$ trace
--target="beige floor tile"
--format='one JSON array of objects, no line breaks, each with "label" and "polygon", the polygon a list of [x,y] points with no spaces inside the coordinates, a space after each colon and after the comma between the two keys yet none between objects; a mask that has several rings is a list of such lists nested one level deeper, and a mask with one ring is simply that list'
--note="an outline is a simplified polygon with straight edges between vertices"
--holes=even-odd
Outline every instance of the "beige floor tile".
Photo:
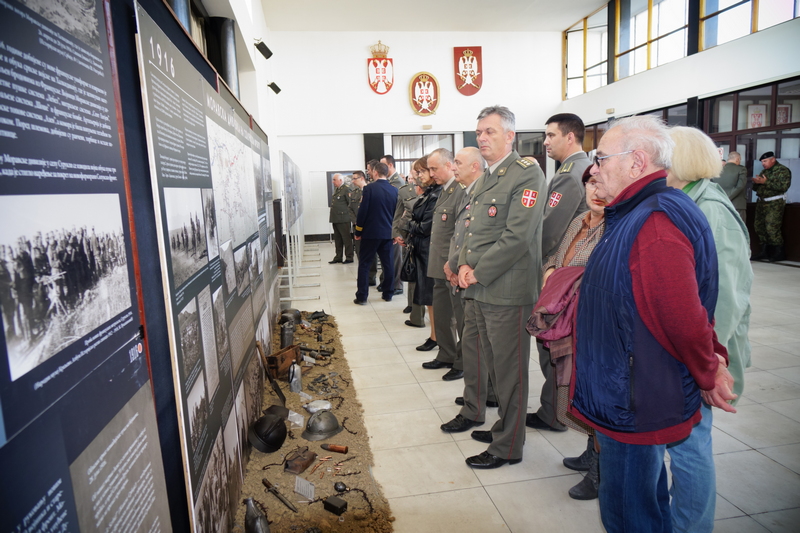
[{"label": "beige floor tile", "polygon": [[408,411],[415,411],[432,408],[431,404],[419,384],[415,383],[408,384],[358,389],[358,399],[362,404],[365,416],[378,415]]},{"label": "beige floor tile", "polygon": [[[405,345],[397,347],[405,361],[411,364],[419,365],[423,362],[431,360],[436,357],[438,350],[436,349],[429,351],[422,351],[416,350],[416,346],[412,345]],[[423,332],[421,340],[417,345],[421,345],[428,337],[426,336],[428,332]]]},{"label": "beige floor tile", "polygon": [[427,328],[414,328],[406,327],[402,330],[391,330],[387,332],[396,346],[413,346],[415,347],[425,342],[428,337],[429,331]]},{"label": "beige floor tile", "polygon": [[732,437],[754,448],[759,448],[789,444],[800,443],[800,423],[779,414],[763,405],[747,405],[737,407],[738,413],[734,414],[717,411],[714,415],[714,425]]},{"label": "beige floor tile", "polygon": [[800,342],[800,337],[796,328],[781,326],[757,326],[750,328],[748,337],[752,340],[765,345],[775,345]]},{"label": "beige floor tile", "polygon": [[392,347],[394,345],[389,336],[385,331],[380,331],[382,332],[357,335],[359,336],[349,335],[341,340],[346,352],[352,350],[361,350],[373,348],[381,348]]},{"label": "beige floor tile", "polygon": [[[457,407],[454,403],[455,398],[463,395],[464,380],[444,381],[439,378],[433,381],[425,382],[421,381],[420,384],[423,390],[428,397],[432,405],[437,408],[450,406]],[[426,372],[432,372],[439,376],[445,372],[442,370],[423,370]],[[413,366],[411,364],[413,373]]]},{"label": "beige floor tile", "polygon": [[717,492],[734,505],[749,514],[781,510],[800,507],[800,476],[754,450],[714,456],[717,475]]},{"label": "beige floor tile", "polygon": [[796,473],[800,474],[800,444],[794,444],[792,445],[788,445],[773,447],[763,448],[759,450],[763,454]]},{"label": "beige floor tile", "polygon": [[397,520],[393,523],[395,533],[432,533],[457,532],[507,533],[509,529],[484,488],[475,488],[391,499],[389,503]]},{"label": "beige floor tile", "polygon": [[746,516],[744,512],[729,502],[717,493],[715,509],[715,520],[737,517],[742,516]]},{"label": "beige floor tile", "polygon": [[479,487],[480,483],[475,475],[464,463],[464,457],[452,441],[445,443],[440,443],[421,446],[410,446],[387,450],[372,450],[375,461],[373,472],[376,479],[382,486],[384,495],[389,499]]},{"label": "beige floor tile", "polygon": [[800,523],[800,509],[785,510],[754,515],[753,519],[766,528],[772,533],[797,533]]},{"label": "beige floor tile", "polygon": [[717,520],[715,521],[714,528],[714,533],[769,533],[769,530],[765,528],[748,516]]},{"label": "beige floor tile", "polygon": [[568,497],[567,490],[580,480],[580,474],[532,480],[516,483],[508,483],[486,487],[487,492],[497,507],[512,533],[554,532],[575,533],[602,533],[604,529],[600,520],[600,514],[597,500],[589,501],[576,501]]},{"label": "beige floor tile", "polygon": [[[409,363],[409,368],[417,380],[421,383],[431,382],[436,383],[453,383],[460,384],[461,391],[463,389],[463,379],[455,380],[448,382],[443,381],[441,377],[450,370],[449,368],[433,369],[424,369],[421,362],[417,362],[415,363]],[[423,362],[433,360],[437,355],[437,351],[435,350],[429,352],[429,357]]]},{"label": "beige floor tile", "polygon": [[353,368],[351,372],[356,389],[375,387],[384,387],[393,385],[417,383],[416,381],[405,363]]},{"label": "beige floor tile", "polygon": [[[800,398],[800,384],[776,375],[776,371],[770,372],[764,371],[762,372],[752,372],[747,375],[744,395],[748,398],[758,403],[763,403],[794,399]],[[791,372],[787,371],[791,377]]]},{"label": "beige floor tile", "polygon": [[371,437],[371,446],[373,451],[382,450],[393,450],[454,441],[451,437],[440,430],[441,420],[434,409],[423,409],[423,410],[365,416],[365,421]]},{"label": "beige floor tile", "polygon": [[718,454],[735,452],[748,450],[750,447],[716,427],[712,427],[712,439],[713,453]]},{"label": "beige floor tile", "polygon": [[[781,378],[789,380],[796,384],[800,385],[800,366],[790,366],[792,367],[782,368],[771,370],[769,372]],[[795,358],[799,360],[800,358]]]},{"label": "beige floor tile", "polygon": [[586,450],[588,436],[573,430],[569,430],[565,432],[542,431],[536,430],[529,431],[536,431],[545,439],[564,457],[575,457],[580,455]]},{"label": "beige floor tile", "polygon": [[392,346],[384,348],[373,348],[361,350],[348,350],[346,353],[346,358],[351,369],[362,367],[383,365],[388,364],[406,364],[396,347]]},{"label": "beige floor tile", "polygon": [[798,422],[800,422],[800,398],[795,400],[789,400],[777,402],[771,402],[765,405],[765,406]]},{"label": "beige floor tile", "polygon": [[[800,342],[793,342],[795,343],[779,344],[773,345],[774,348],[791,354],[796,356],[800,356]],[[800,313],[798,313],[797,317],[800,317]]]},{"label": "beige floor tile", "polygon": [[[755,368],[763,370],[770,370],[780,368],[785,368],[795,366],[800,366],[800,357],[787,353],[773,346],[758,345],[753,347],[751,359],[752,365],[750,369],[751,371]],[[745,391],[747,388],[747,380],[745,380]]]},{"label": "beige floor tile", "polygon": [[424,327],[419,328],[406,325],[405,321],[409,319],[409,315],[405,314],[399,314],[395,318],[394,314],[391,318],[384,316],[380,317],[387,332],[415,332],[422,340],[418,344],[419,344],[430,335],[430,327],[426,320]]}]

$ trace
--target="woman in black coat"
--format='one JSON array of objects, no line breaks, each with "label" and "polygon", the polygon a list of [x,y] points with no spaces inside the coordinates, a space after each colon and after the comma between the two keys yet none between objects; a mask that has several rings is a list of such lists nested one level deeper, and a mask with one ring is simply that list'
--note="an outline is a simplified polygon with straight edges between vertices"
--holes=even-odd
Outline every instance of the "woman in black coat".
[{"label": "woman in black coat", "polygon": [[430,175],[426,162],[428,157],[423,157],[414,162],[413,170],[417,177],[417,185],[425,190],[419,193],[419,195],[412,212],[412,218],[408,225],[408,245],[412,247],[412,255],[415,260],[417,275],[417,280],[413,298],[414,304],[427,306],[431,329],[430,340],[435,346],[434,318],[432,306],[434,280],[426,275],[428,267],[428,262],[433,215],[435,205],[441,192],[441,186],[437,185]]}]

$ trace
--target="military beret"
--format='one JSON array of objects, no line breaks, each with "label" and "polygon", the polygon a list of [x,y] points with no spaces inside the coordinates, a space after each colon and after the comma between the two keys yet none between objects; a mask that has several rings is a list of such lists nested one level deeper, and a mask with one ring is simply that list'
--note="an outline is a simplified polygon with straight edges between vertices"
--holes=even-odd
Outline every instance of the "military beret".
[{"label": "military beret", "polygon": [[761,155],[762,156],[758,159],[761,161],[762,161],[769,158],[775,157],[775,156],[774,152],[770,151],[768,151]]}]

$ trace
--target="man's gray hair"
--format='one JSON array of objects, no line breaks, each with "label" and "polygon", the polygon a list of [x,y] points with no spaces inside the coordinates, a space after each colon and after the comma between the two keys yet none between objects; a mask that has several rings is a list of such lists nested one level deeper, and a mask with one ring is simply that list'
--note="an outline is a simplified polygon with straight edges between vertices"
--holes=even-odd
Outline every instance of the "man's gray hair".
[{"label": "man's gray hair", "polygon": [[439,148],[430,153],[428,157],[435,154],[440,160],[444,164],[448,163],[453,164],[454,162],[454,158],[453,153],[449,150],[445,148]]},{"label": "man's gray hair", "polygon": [[622,137],[622,144],[621,151],[643,150],[650,156],[652,165],[665,170],[670,168],[672,155],[675,145],[663,120],[652,115],[642,115],[623,118],[613,121],[605,134],[614,129],[618,129]]},{"label": "man's gray hair", "polygon": [[498,115],[501,119],[503,127],[506,132],[515,132],[515,115],[507,107],[494,105],[496,106],[485,107],[478,115],[477,120],[479,121],[493,114]]},{"label": "man's gray hair", "polygon": [[731,151],[728,155],[728,159],[730,162],[730,159],[735,158],[740,162],[741,162],[741,155],[739,152],[735,151]]}]

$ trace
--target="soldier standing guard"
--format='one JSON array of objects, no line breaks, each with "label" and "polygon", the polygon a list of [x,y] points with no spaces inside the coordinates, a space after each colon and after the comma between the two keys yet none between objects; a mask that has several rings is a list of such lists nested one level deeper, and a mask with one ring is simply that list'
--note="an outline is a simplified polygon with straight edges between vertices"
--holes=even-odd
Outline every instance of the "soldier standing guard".
[{"label": "soldier standing guard", "polygon": [[[335,188],[331,198],[330,214],[329,221],[333,227],[336,253],[334,259],[328,264],[343,263],[353,263],[353,246],[350,232],[351,216],[349,210],[349,205],[350,201],[348,188],[344,184],[341,174],[337,173],[332,178],[332,182]],[[341,261],[344,254],[345,260]]]},{"label": "soldier standing guard", "polygon": [[783,238],[781,230],[786,200],[786,194],[791,184],[791,171],[785,166],[777,162],[774,152],[770,151],[763,154],[760,159],[764,169],[759,175],[753,178],[753,189],[758,195],[755,215],[754,228],[761,245],[760,253],[750,259],[755,260],[769,259],[770,263],[785,260],[785,254],[783,246]]}]

